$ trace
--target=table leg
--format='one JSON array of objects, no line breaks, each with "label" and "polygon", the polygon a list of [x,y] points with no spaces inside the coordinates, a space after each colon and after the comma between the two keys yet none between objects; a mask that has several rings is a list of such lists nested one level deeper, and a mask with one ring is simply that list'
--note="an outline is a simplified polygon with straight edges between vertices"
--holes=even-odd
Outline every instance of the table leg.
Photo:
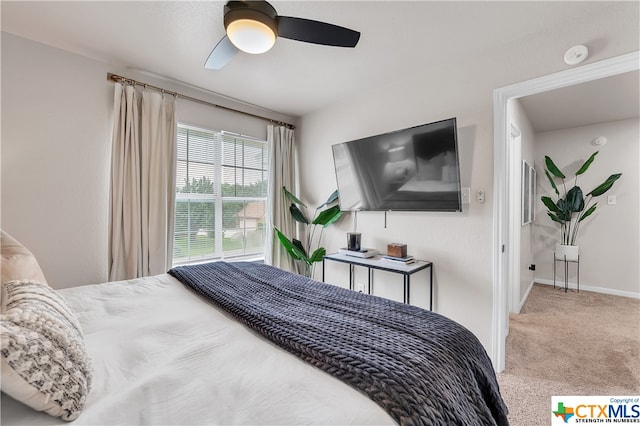
[{"label": "table leg", "polygon": [[406,304],[410,304],[410,284],[409,275],[403,274],[404,280],[403,285],[404,283],[404,303]]},{"label": "table leg", "polygon": [[350,290],[354,290],[354,276],[353,278],[354,272],[354,266],[355,265],[351,264],[349,266],[349,288]]},{"label": "table leg", "polygon": [[430,299],[429,310],[432,311],[433,311],[433,265],[431,265],[429,266],[430,274],[430,280],[429,284],[430,288]]}]

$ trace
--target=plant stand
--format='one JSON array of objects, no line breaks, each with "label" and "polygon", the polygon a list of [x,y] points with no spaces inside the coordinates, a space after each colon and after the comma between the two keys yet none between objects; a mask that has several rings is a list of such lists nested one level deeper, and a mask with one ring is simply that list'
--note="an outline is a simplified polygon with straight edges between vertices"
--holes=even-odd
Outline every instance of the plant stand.
[{"label": "plant stand", "polygon": [[576,260],[571,259],[567,259],[566,254],[560,257],[556,255],[556,252],[554,252],[553,272],[554,278],[554,288],[556,288],[556,262],[563,262],[564,270],[564,289],[566,293],[569,289],[568,279],[569,267],[569,263],[575,263],[577,266],[577,292],[579,292],[580,276],[580,256],[578,255]]}]

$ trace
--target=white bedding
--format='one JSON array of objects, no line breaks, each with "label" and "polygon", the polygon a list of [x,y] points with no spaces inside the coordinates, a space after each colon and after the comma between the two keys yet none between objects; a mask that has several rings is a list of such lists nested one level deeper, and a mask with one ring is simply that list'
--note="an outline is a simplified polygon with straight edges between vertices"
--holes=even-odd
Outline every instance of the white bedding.
[{"label": "white bedding", "polygon": [[[114,424],[191,425],[196,424],[377,424],[394,424],[393,420],[376,404],[363,394],[320,370],[307,364],[255,334],[194,294],[171,276],[164,274],[154,277],[67,289],[59,291],[75,310],[82,326],[94,369],[93,387],[82,414],[73,424],[99,425]],[[36,412],[2,393],[1,425],[34,425],[69,424],[57,418]]]}]

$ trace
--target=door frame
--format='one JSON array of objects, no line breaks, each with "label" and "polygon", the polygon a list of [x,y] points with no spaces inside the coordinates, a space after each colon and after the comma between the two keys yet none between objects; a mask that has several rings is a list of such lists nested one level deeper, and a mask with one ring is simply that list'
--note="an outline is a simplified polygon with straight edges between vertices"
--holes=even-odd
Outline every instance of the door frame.
[{"label": "door frame", "polygon": [[521,230],[522,226],[521,215],[516,213],[521,212],[522,184],[521,180],[522,148],[522,133],[509,110],[509,135],[507,161],[510,165],[507,193],[510,193],[510,212],[509,223],[510,229],[509,233],[513,238],[510,247],[513,260],[510,264],[508,270],[509,277],[508,282],[508,302],[506,307],[505,336],[508,335],[509,315],[510,312],[519,313],[518,307],[520,302],[520,276],[521,272],[520,268],[521,250]]},{"label": "door frame", "polygon": [[503,371],[505,366],[506,329],[508,322],[508,289],[515,270],[519,267],[519,259],[515,258],[515,242],[520,239],[509,227],[514,219],[513,198],[520,195],[510,188],[509,179],[514,167],[520,167],[520,163],[514,164],[510,161],[509,148],[511,125],[508,105],[510,100],[591,81],[640,69],[640,52],[637,51],[623,55],[544,76],[496,89],[493,94],[494,114],[494,172],[493,259],[493,298],[492,321],[492,361],[497,372]]}]

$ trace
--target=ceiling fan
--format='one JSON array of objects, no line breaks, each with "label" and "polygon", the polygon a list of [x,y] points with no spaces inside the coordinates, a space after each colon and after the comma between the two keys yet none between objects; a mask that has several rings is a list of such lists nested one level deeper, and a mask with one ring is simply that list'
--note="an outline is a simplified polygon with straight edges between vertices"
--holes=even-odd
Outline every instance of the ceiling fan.
[{"label": "ceiling fan", "polygon": [[269,50],[275,43],[277,36],[304,42],[330,46],[345,47],[355,47],[359,40],[360,33],[350,29],[327,23],[303,18],[279,16],[274,7],[265,1],[228,1],[224,7],[224,23],[226,34],[213,49],[206,61],[205,69],[221,70],[231,59],[239,51],[255,54],[263,53]]}]

